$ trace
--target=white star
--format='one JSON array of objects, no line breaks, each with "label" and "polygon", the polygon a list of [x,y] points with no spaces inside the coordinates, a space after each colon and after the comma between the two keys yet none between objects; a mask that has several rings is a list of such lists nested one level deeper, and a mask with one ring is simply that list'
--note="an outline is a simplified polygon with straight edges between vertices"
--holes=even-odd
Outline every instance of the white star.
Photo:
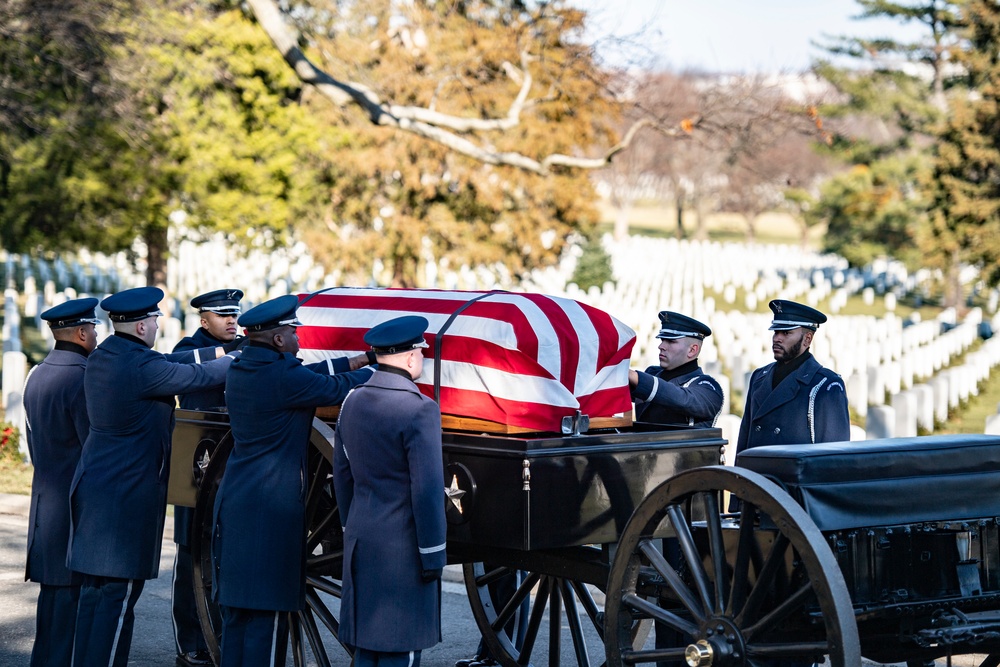
[{"label": "white star", "polygon": [[457,475],[454,475],[450,486],[445,488],[445,493],[449,499],[459,512],[460,514],[463,513],[461,502],[462,497],[464,496],[466,492],[460,489],[457,480]]}]

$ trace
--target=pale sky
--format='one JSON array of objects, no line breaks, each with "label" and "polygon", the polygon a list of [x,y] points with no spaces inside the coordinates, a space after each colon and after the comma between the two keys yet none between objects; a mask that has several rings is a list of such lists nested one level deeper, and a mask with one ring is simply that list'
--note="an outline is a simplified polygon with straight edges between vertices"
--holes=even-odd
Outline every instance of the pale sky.
[{"label": "pale sky", "polygon": [[[574,4],[590,11],[591,40],[611,34],[619,36],[634,34],[645,25],[649,26],[639,40],[646,49],[662,59],[663,65],[672,69],[699,68],[707,71],[730,72],[796,72],[806,69],[813,58],[822,55],[822,51],[811,46],[811,40],[823,41],[823,34],[862,36],[891,36],[912,39],[921,33],[916,26],[904,26],[892,20],[850,20],[860,9],[854,0],[571,0]],[[619,57],[612,50],[602,49],[603,55],[614,63]]]}]

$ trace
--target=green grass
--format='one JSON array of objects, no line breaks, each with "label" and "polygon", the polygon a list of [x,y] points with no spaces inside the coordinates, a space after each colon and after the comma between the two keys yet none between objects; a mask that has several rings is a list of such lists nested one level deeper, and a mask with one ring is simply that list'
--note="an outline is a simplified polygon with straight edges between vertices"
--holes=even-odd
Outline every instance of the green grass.
[{"label": "green grass", "polygon": [[20,462],[0,461],[0,493],[26,495],[30,495],[33,469],[30,464]]}]

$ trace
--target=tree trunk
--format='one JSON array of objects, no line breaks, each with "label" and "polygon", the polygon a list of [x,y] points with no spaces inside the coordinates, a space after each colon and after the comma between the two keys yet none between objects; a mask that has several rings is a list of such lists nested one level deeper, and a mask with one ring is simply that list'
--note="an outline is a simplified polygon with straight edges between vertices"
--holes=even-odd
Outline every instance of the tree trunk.
[{"label": "tree trunk", "polygon": [[685,206],[685,201],[683,195],[677,195],[675,198],[675,203],[677,223],[675,235],[676,234],[676,239],[681,240],[685,238],[685,232],[683,226],[683,214]]},{"label": "tree trunk", "polygon": [[708,240],[707,220],[707,216],[703,199],[699,197],[694,200],[695,222],[696,228],[694,238],[700,241]]},{"label": "tree trunk", "polygon": [[616,241],[620,241],[626,238],[629,234],[629,215],[631,208],[629,204],[621,203],[617,209],[613,230],[613,236]]},{"label": "tree trunk", "polygon": [[756,239],[756,228],[757,216],[751,213],[745,213],[744,217],[746,224],[747,231],[746,232],[746,243],[755,243]]},{"label": "tree trunk", "polygon": [[144,235],[147,248],[147,257],[146,280],[148,286],[166,286],[166,261],[168,252],[167,231],[166,226],[150,225]]},{"label": "tree trunk", "polygon": [[953,307],[960,312],[963,310],[962,298],[961,271],[961,264],[957,248],[951,254],[946,272],[946,284],[944,290],[944,307]]}]

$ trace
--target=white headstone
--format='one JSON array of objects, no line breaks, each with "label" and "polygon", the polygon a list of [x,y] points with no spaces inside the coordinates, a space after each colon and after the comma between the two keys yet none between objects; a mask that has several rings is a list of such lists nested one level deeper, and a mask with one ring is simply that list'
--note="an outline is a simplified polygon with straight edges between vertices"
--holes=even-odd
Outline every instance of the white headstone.
[{"label": "white headstone", "polygon": [[861,427],[852,423],[850,426],[850,441],[864,441],[866,438],[866,431]]},{"label": "white headstone", "polygon": [[860,374],[854,373],[849,376],[846,382],[846,389],[849,407],[852,407],[859,416],[864,417],[867,415],[869,400],[869,380],[867,374]]},{"label": "white headstone", "polygon": [[27,371],[27,358],[22,352],[18,351],[3,352],[2,379],[2,404],[5,409],[8,408],[8,397],[15,392],[19,395],[23,390],[24,383]]},{"label": "white headstone", "polygon": [[725,465],[733,465],[735,460],[736,448],[741,421],[739,416],[723,413],[718,420],[716,426],[720,428],[722,432],[722,437],[727,440],[727,444],[725,448]]},{"label": "white headstone", "polygon": [[1000,435],[1000,414],[994,414],[986,417],[984,432],[985,434]]},{"label": "white headstone", "polygon": [[916,397],[917,407],[917,426],[921,429],[928,433],[933,432],[935,423],[934,396],[934,392],[930,385],[922,383],[914,386],[912,391]]},{"label": "white headstone", "polygon": [[917,402],[916,396],[910,391],[904,391],[897,394],[892,397],[892,406],[895,411],[895,415],[896,419],[895,424],[894,437],[915,437],[917,434]]},{"label": "white headstone", "polygon": [[866,422],[865,430],[867,439],[875,439],[890,438],[894,436],[896,418],[895,411],[892,407],[886,406],[872,406],[869,410]]}]

